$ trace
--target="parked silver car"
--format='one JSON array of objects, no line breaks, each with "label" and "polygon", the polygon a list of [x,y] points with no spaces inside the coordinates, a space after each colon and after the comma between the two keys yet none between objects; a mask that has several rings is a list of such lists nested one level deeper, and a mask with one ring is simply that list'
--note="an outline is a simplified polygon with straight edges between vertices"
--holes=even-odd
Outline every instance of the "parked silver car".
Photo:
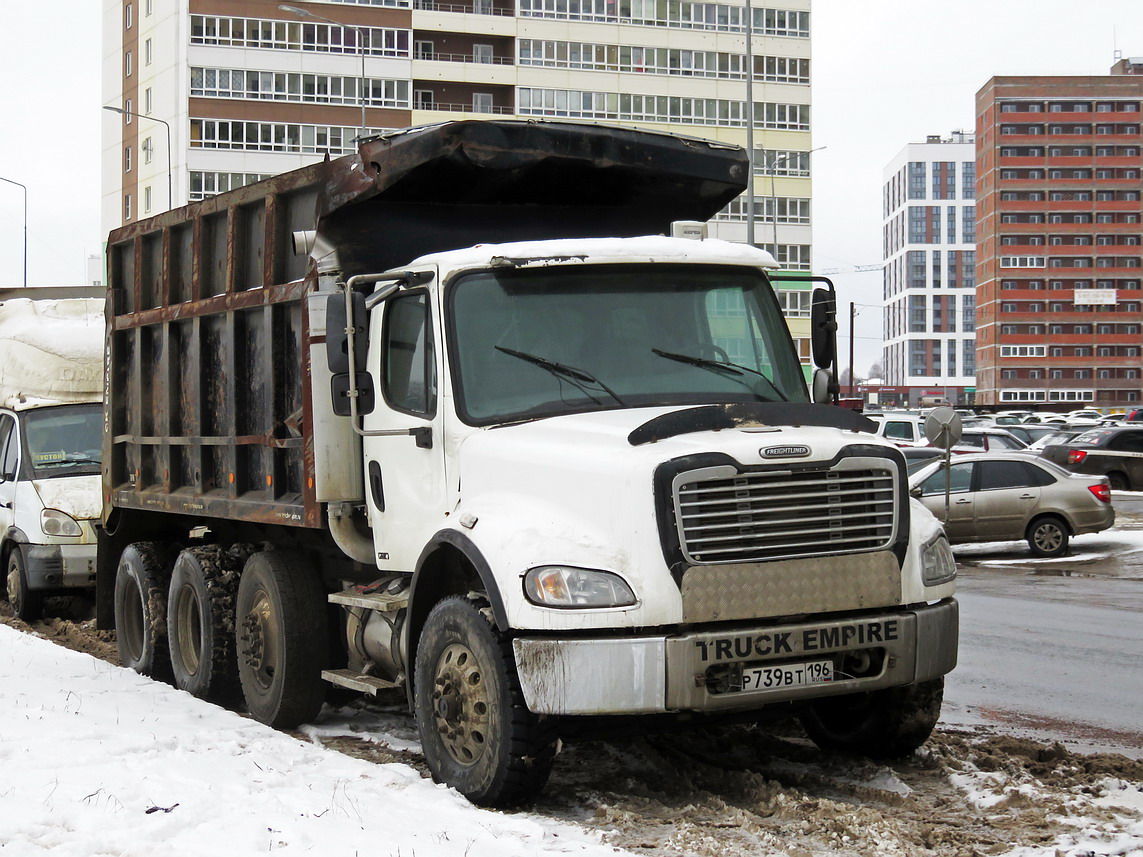
[{"label": "parked silver car", "polygon": [[951,544],[1026,539],[1033,554],[1044,557],[1060,556],[1066,552],[1071,536],[1105,530],[1114,524],[1115,514],[1111,503],[1110,484],[1106,477],[1080,476],[1035,456],[1019,453],[987,453],[955,456],[948,472],[949,487],[948,520],[944,520],[946,473],[944,460],[929,464],[910,477],[911,493],[942,521]]}]

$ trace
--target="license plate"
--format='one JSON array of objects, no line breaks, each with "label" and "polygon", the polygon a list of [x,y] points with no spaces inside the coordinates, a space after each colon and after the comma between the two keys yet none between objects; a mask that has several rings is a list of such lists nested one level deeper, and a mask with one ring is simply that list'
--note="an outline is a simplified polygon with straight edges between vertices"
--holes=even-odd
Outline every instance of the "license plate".
[{"label": "license plate", "polygon": [[771,666],[750,667],[743,670],[742,691],[756,691],[809,686],[831,682],[833,678],[833,664],[832,659]]}]

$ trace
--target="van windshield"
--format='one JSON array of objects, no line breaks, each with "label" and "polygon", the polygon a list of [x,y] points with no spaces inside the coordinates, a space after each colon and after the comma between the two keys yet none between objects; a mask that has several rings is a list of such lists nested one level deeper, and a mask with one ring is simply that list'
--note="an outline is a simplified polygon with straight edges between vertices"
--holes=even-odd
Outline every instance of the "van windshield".
[{"label": "van windshield", "polygon": [[449,290],[451,360],[459,414],[469,424],[482,425],[584,411],[664,405],[808,400],[803,372],[775,296],[760,272],[744,268],[688,265],[611,265],[607,266],[565,266],[477,272],[459,277]]},{"label": "van windshield", "polygon": [[99,473],[102,441],[102,406],[99,402],[47,407],[25,412],[23,416],[28,454],[35,479]]}]

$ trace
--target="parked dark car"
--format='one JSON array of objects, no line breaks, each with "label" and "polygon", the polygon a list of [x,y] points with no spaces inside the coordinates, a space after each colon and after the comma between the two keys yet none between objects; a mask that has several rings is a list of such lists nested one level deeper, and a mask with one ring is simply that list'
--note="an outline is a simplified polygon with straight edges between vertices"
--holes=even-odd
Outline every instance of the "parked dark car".
[{"label": "parked dark car", "polygon": [[[1115,513],[1110,501],[1110,488],[1105,478],[1077,475],[1027,453],[1014,452],[955,456],[947,473],[943,461],[933,462],[912,474],[909,480],[911,493],[943,522],[951,544],[1025,539],[1034,555],[1054,558],[1066,553],[1071,536],[1102,531],[1114,525]],[[947,521],[945,502],[946,478],[949,488]]]},{"label": "parked dark car", "polygon": [[1082,433],[1065,443],[1045,446],[1040,454],[1046,459],[1077,473],[1106,476],[1113,490],[1143,490],[1143,427],[1124,427],[1095,428]]}]

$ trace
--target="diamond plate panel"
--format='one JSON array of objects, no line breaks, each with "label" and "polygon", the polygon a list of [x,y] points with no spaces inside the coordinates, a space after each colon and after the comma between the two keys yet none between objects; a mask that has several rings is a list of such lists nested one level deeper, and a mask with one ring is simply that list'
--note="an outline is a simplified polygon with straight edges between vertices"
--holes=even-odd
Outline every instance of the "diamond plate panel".
[{"label": "diamond plate panel", "polygon": [[888,550],[857,555],[831,556],[760,563],[701,566],[691,567],[683,577],[682,595],[684,622],[722,621],[861,609],[899,604],[901,595],[901,574],[896,557]]}]

